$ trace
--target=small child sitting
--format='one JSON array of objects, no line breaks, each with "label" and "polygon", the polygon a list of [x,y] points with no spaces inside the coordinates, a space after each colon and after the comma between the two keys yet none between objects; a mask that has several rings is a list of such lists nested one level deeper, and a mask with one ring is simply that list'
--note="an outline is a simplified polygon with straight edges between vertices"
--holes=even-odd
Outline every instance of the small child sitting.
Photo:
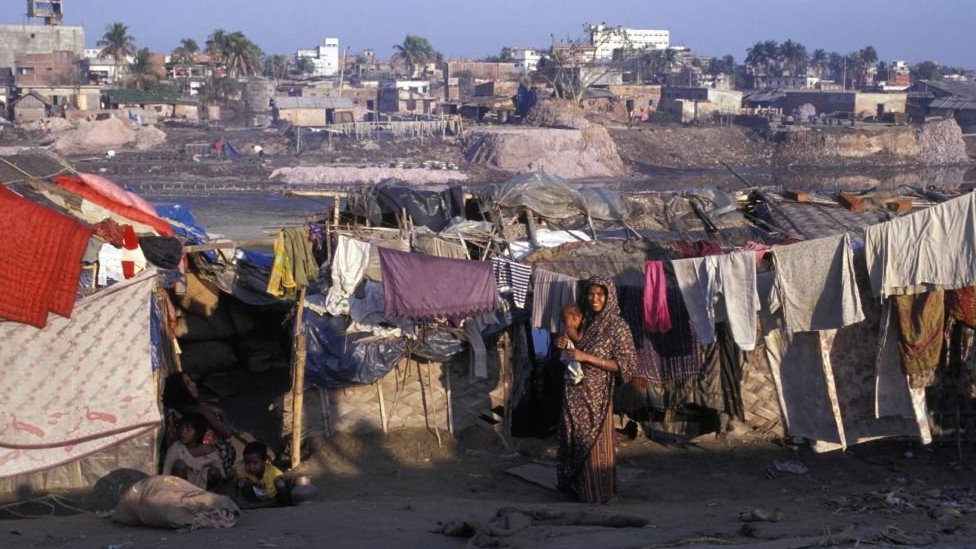
[{"label": "small child sitting", "polygon": [[202,443],[207,429],[207,421],[201,414],[191,413],[182,417],[179,424],[179,439],[170,446],[165,455],[162,471],[163,475],[172,475],[182,478],[203,489],[213,486],[225,477],[220,456],[215,447]]},{"label": "small child sitting", "polygon": [[236,469],[239,499],[243,507],[256,507],[282,505],[290,505],[290,494],[292,487],[292,481],[284,473],[269,462],[268,448],[264,443],[255,441],[247,444],[243,451],[243,463]]},{"label": "small child sitting", "polygon": [[560,311],[564,330],[560,342],[560,346],[563,350],[563,362],[565,362],[567,367],[564,377],[566,380],[574,384],[578,384],[582,381],[584,376],[581,364],[577,360],[568,359],[565,351],[574,348],[574,344],[578,343],[582,338],[581,328],[582,328],[583,313],[579,306],[571,303],[564,306]]}]

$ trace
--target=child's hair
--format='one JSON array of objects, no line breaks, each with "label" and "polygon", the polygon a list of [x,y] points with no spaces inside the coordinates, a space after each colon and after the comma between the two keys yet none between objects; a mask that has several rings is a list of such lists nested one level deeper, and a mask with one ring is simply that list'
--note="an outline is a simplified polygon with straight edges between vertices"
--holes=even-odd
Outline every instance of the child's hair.
[{"label": "child's hair", "polygon": [[265,443],[258,441],[252,441],[245,446],[243,452],[243,456],[254,455],[260,456],[262,460],[268,460],[268,449]]},{"label": "child's hair", "polygon": [[185,425],[193,428],[195,432],[194,436],[197,443],[202,443],[209,425],[205,417],[198,413],[189,413],[182,416],[180,423],[181,426]]},{"label": "child's hair", "polygon": [[573,313],[575,314],[582,315],[582,309],[577,304],[573,303],[568,303],[561,308],[560,313],[563,316]]}]

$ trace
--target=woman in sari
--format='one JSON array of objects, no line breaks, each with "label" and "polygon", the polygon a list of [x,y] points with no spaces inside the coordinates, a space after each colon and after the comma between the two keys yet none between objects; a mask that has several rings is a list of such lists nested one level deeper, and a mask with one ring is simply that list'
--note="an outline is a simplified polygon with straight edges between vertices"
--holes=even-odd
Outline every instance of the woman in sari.
[{"label": "woman in sari", "polygon": [[574,495],[581,501],[591,503],[607,503],[614,498],[616,485],[615,454],[615,433],[613,425],[612,397],[615,383],[627,382],[634,374],[636,366],[636,352],[631,331],[620,315],[615,286],[609,278],[595,276],[583,284],[583,306],[582,335],[575,349],[566,349],[568,337],[559,337],[558,346],[565,349],[567,359],[578,360],[583,366],[583,380],[578,383],[568,382],[564,383],[562,412],[559,433],[559,460],[557,471],[559,488]]}]

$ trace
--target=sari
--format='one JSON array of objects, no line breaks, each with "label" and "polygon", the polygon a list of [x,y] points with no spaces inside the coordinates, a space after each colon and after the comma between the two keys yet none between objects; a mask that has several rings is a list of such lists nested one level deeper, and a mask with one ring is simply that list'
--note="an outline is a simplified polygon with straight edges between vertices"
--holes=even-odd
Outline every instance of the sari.
[{"label": "sari", "polygon": [[613,427],[612,397],[615,383],[629,381],[636,372],[637,356],[631,330],[621,317],[615,284],[607,277],[594,277],[581,284],[582,296],[593,283],[603,287],[607,295],[605,305],[599,313],[595,313],[584,303],[583,337],[575,347],[599,358],[616,361],[620,371],[610,372],[584,363],[585,376],[580,384],[564,383],[562,412],[559,433],[559,461],[557,467],[558,489],[575,494],[582,501],[593,503],[606,503],[614,497],[616,484],[615,455],[615,435]]}]

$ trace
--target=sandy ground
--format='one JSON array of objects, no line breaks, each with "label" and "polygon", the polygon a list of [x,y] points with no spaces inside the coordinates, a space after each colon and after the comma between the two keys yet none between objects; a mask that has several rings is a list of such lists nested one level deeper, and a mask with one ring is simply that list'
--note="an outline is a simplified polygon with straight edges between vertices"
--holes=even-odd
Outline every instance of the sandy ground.
[{"label": "sandy ground", "polygon": [[[962,448],[964,460],[958,461],[955,446],[922,447],[910,442],[885,442],[861,445],[843,453],[815,454],[804,448],[786,448],[767,442],[744,442],[707,435],[681,446],[619,435],[618,500],[611,504],[594,506],[567,502],[562,495],[505,473],[510,467],[553,459],[553,439],[503,439],[486,428],[475,427],[440,447],[429,432],[403,432],[381,437],[322,439],[314,458],[301,467],[314,478],[321,493],[312,503],[288,508],[245,511],[234,528],[186,532],[120,526],[91,514],[2,521],[0,546],[7,547],[279,547],[360,547],[443,548],[466,547],[601,548],[741,546],[787,548],[818,546],[973,546],[976,491],[972,445]],[[598,526],[609,518],[631,517],[646,523],[643,527]],[[462,531],[468,526],[467,536],[448,536],[443,529]],[[496,519],[501,509],[507,520]]]}]

